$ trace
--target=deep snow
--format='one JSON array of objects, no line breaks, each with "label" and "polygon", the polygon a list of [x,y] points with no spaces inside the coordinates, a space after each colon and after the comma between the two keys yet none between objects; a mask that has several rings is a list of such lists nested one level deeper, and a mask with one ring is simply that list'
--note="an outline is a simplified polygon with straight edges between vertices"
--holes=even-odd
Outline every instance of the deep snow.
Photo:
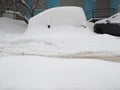
[{"label": "deep snow", "polygon": [[56,58],[38,57],[27,56],[23,57],[8,57],[0,58],[0,90],[119,90],[120,88],[120,64],[118,63],[109,62],[97,60],[83,59],[62,59]]},{"label": "deep snow", "polygon": [[71,25],[73,26],[86,25],[86,19],[83,9],[81,7],[69,6],[61,6],[63,7],[58,7],[49,9],[44,11],[30,19],[29,24],[30,24],[30,28],[27,28],[31,30],[32,26],[33,28],[38,27],[39,29],[42,28],[37,26],[42,26],[42,27],[44,26],[51,25],[51,27],[54,27],[60,25],[60,26],[63,25]]},{"label": "deep snow", "polygon": [[4,17],[0,17],[0,33],[3,33],[1,34],[6,33],[4,34],[9,33],[21,33],[25,32],[27,28],[27,24],[23,21],[17,20],[15,20],[11,18]]},{"label": "deep snow", "polygon": [[[35,17],[33,17],[30,21],[28,28],[25,33],[19,34],[2,34],[2,36],[0,39],[0,56],[15,55],[35,55],[42,56],[40,55],[47,56],[65,56],[72,55],[78,57],[75,55],[79,55],[81,57],[86,55],[89,56],[120,56],[120,39],[117,37],[112,36],[108,35],[102,35],[96,34],[92,31],[93,29],[93,24],[89,22],[85,21],[86,20],[84,17],[84,21],[86,25],[86,27],[79,25],[78,26],[71,23],[70,26],[68,22],[68,25],[64,24],[64,23],[59,25],[55,25],[49,29],[45,26],[39,26],[42,25],[38,22],[41,20],[43,20],[44,19],[39,17],[43,15],[46,16],[43,14],[50,15],[48,14],[55,15],[52,13],[56,11],[57,10],[53,8],[52,10],[48,10],[40,14]],[[11,29],[9,30],[19,31],[19,29],[23,30],[26,28],[25,26],[25,24],[20,28],[18,29],[14,28],[17,27],[12,25],[7,24],[7,28],[8,27]],[[65,9],[64,8],[60,8],[61,11]],[[1,22],[5,25],[7,23],[5,22]],[[82,11],[78,12],[82,15],[80,12],[84,12]],[[64,20],[65,17],[62,19],[60,20]],[[4,20],[7,21],[8,19]],[[82,9],[80,8],[79,8],[80,10]],[[71,10],[74,11],[74,10],[75,9]],[[20,25],[18,24],[17,24],[18,26]],[[25,28],[21,28],[23,27],[25,27]],[[78,11],[78,6],[77,9]],[[83,17],[85,16],[80,16]],[[58,21],[59,22],[60,18]]]},{"label": "deep snow", "polygon": [[[27,25],[23,22],[6,18],[1,18],[0,25],[4,25],[3,29],[0,29],[0,90],[119,90],[120,88],[120,63],[109,62],[93,59],[81,59],[55,58],[56,57],[63,56],[61,57],[68,56],[75,57],[79,56],[83,57],[90,56],[94,56],[92,57],[102,56],[106,57],[113,56],[117,57],[120,56],[120,38],[108,35],[101,35],[93,33],[93,24],[89,22],[85,22],[82,26],[77,24],[77,25],[72,24],[65,25],[67,24],[60,24],[60,23],[49,29],[45,26],[41,27],[39,22],[35,24],[30,23],[29,26],[31,26],[27,29]],[[40,20],[39,15],[31,20],[33,21]],[[49,10],[44,13],[48,13],[52,15],[53,11]],[[47,57],[40,57],[43,56],[56,56],[53,58]],[[62,18],[58,20],[63,20]],[[46,21],[48,25],[48,20]],[[64,8],[61,9],[64,10]],[[86,28],[84,26],[83,28],[84,24]]]}]

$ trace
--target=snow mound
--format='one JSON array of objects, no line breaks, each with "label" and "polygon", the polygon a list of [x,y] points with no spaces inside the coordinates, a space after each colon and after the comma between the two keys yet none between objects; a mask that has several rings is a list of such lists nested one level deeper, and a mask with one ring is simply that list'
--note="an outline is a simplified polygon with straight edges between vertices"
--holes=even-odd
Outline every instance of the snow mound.
[{"label": "snow mound", "polygon": [[25,32],[25,31],[27,28],[27,24],[23,21],[17,20],[13,20],[15,19],[5,17],[1,17],[0,20],[0,33],[20,33]]},{"label": "snow mound", "polygon": [[45,11],[44,11],[36,16],[34,16],[34,17],[30,19],[28,29],[28,31],[38,30],[45,29],[43,30],[48,29],[48,25],[50,25],[52,28],[58,26],[86,26],[86,19],[83,9],[80,7],[69,6],[65,6],[63,7],[58,7],[49,9]]}]

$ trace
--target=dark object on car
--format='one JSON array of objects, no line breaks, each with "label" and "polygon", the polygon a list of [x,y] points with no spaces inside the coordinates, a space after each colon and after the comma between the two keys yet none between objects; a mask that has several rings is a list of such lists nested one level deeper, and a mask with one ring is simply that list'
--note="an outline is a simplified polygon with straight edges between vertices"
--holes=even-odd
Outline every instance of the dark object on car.
[{"label": "dark object on car", "polygon": [[49,24],[48,26],[49,30],[51,26]]},{"label": "dark object on car", "polygon": [[94,26],[94,32],[101,34],[108,34],[116,36],[120,36],[120,13],[118,13],[114,15],[109,18],[101,20],[96,22]]},{"label": "dark object on car", "polygon": [[108,34],[116,36],[120,36],[120,24],[116,23],[105,23],[107,24],[102,23],[100,24],[95,24],[94,29],[95,34],[96,33],[103,34]]}]

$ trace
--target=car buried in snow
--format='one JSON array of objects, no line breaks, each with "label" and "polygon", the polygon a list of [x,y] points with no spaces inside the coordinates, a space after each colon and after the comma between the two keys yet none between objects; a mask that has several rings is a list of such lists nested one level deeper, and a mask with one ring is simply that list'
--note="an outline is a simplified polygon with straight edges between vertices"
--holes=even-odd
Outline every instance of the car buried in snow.
[{"label": "car buried in snow", "polygon": [[94,26],[94,31],[95,33],[104,34],[108,34],[116,36],[120,36],[120,13],[118,13],[106,19],[103,19],[96,22]]},{"label": "car buried in snow", "polygon": [[53,31],[57,31],[55,32],[59,31],[61,32],[63,31],[67,31],[68,29],[68,35],[70,32],[70,30],[75,31],[75,30],[82,31],[91,31],[91,28],[93,29],[93,26],[91,27],[91,22],[88,22],[86,19],[85,13],[84,12],[82,8],[81,7],[71,6],[60,6],[62,7],[57,7],[48,9],[33,17],[29,20],[28,29],[27,31],[32,32],[32,33],[35,32],[40,35],[41,33],[43,36],[43,32],[49,32],[49,36],[52,30]]}]

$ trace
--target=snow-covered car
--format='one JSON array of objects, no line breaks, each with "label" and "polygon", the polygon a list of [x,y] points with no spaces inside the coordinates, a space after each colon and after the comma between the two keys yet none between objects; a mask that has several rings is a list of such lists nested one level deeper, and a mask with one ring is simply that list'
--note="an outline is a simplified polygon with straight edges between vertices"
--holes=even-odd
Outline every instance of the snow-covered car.
[{"label": "snow-covered car", "polygon": [[[48,31],[50,35],[51,30],[53,31],[57,31],[57,33],[60,29],[60,31],[64,31],[69,30],[70,33],[71,29],[74,30],[78,29],[80,30],[84,29],[83,30],[89,29],[88,23],[86,19],[85,13],[84,12],[82,8],[81,7],[71,6],[61,6],[63,7],[58,7],[49,9],[44,11],[30,19],[28,26],[28,28],[27,32],[38,32],[40,34],[42,31],[42,34],[47,31]],[[65,27],[67,28],[68,26],[68,29],[63,28]],[[87,30],[89,31],[91,30]]]},{"label": "snow-covered car", "polygon": [[109,18],[104,19],[96,22],[94,26],[94,32],[101,34],[109,34],[117,36],[120,36],[120,13],[118,13],[114,15]]},{"label": "snow-covered car", "polygon": [[[8,31],[10,32],[22,30],[23,32],[28,26],[23,22],[17,20],[13,20],[5,18],[0,18],[0,90],[120,90],[120,63],[115,63],[114,61],[120,62],[120,40],[111,36],[107,35],[97,35],[93,32],[89,32],[88,21],[87,23],[82,9],[78,7],[61,7],[59,8],[53,8],[39,14],[31,19],[28,28],[28,30],[24,33],[11,34],[7,33],[2,34],[1,31]],[[44,18],[50,16],[50,18]],[[45,36],[42,39],[41,36]],[[110,59],[113,62],[109,62]]]}]

